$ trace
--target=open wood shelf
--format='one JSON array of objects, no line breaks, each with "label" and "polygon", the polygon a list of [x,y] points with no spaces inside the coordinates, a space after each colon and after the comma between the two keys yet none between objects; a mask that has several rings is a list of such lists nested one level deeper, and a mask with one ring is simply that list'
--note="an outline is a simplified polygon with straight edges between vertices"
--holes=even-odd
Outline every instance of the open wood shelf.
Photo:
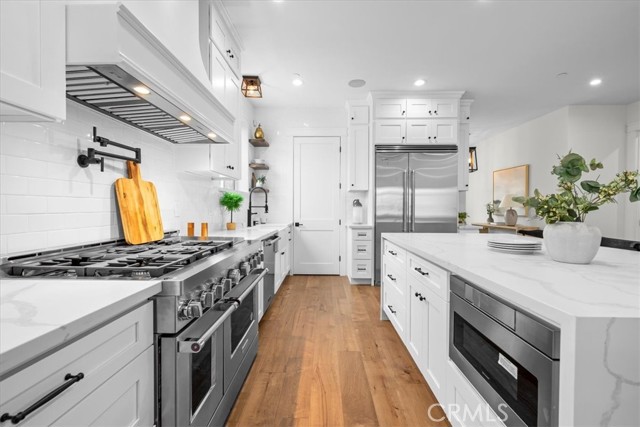
[{"label": "open wood shelf", "polygon": [[268,141],[263,138],[259,138],[261,139],[249,139],[249,143],[255,147],[269,147],[270,145]]},{"label": "open wood shelf", "polygon": [[249,166],[251,169],[258,170],[269,170],[269,166],[265,164],[250,163]]}]

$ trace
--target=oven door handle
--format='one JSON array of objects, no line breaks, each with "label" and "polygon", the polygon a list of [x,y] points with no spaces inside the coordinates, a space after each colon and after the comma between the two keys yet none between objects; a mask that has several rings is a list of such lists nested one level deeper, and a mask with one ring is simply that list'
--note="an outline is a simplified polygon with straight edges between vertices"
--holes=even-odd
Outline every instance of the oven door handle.
[{"label": "oven door handle", "polygon": [[255,287],[259,282],[259,281],[263,279],[270,269],[264,267],[258,276],[238,298],[238,299],[241,304],[246,297]]},{"label": "oven door handle", "polygon": [[214,324],[204,332],[202,336],[196,340],[178,340],[178,353],[199,353],[206,343],[206,342],[237,308],[237,304],[231,304],[230,306]]}]

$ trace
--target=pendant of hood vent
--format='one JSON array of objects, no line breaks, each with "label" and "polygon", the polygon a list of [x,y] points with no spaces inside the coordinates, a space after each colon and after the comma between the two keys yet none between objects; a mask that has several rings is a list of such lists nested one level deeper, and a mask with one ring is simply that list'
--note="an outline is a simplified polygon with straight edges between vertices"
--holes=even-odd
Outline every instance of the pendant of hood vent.
[{"label": "pendant of hood vent", "polygon": [[113,65],[77,66],[67,65],[66,70],[66,85],[67,98],[113,118],[175,144],[204,143],[228,143],[214,132],[158,94],[117,66]]}]

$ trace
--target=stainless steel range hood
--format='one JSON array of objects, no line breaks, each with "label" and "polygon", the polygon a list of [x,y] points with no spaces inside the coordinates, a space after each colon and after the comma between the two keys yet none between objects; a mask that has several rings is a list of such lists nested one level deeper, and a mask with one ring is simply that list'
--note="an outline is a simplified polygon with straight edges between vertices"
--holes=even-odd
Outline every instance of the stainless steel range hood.
[{"label": "stainless steel range hood", "polygon": [[66,88],[67,98],[175,144],[204,143],[227,143],[232,139],[234,118],[213,95],[202,63],[204,79],[196,74],[199,70],[187,69],[178,58],[121,3],[72,3],[67,6],[67,51]]}]

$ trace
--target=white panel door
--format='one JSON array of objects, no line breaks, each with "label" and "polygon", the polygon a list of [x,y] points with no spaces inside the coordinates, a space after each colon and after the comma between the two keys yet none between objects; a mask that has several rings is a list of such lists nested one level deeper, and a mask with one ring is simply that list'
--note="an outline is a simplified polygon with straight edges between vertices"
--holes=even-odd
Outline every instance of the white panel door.
[{"label": "white panel door", "polygon": [[406,120],[406,144],[418,144],[422,145],[427,144],[433,142],[430,133],[431,129],[433,126],[433,121],[425,119],[415,119],[411,120]]},{"label": "white panel door", "polygon": [[388,144],[393,145],[403,144],[405,142],[406,134],[406,120],[402,119],[390,120],[384,119],[386,120],[378,120],[375,124],[375,145],[384,145]]},{"label": "white panel door", "polygon": [[339,274],[339,228],[340,141],[340,137],[294,137],[294,224],[294,235],[293,274],[320,274],[335,275]]}]

